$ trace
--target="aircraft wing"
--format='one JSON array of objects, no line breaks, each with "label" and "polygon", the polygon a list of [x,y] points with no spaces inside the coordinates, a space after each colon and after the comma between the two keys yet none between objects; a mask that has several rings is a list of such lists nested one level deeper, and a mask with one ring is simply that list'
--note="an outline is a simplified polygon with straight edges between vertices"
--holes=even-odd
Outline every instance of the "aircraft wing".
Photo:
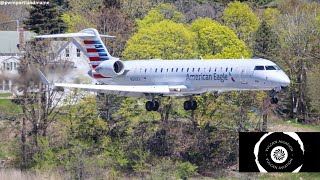
[{"label": "aircraft wing", "polygon": [[141,93],[160,94],[169,94],[170,92],[179,91],[187,89],[187,87],[183,85],[176,86],[160,85],[134,85],[136,86],[128,85],[104,85],[84,84],[79,84],[59,83],[55,83],[49,82],[40,70],[38,70],[38,72],[40,76],[41,81],[45,84],[49,85],[53,87],[73,88],[77,88],[82,89],[88,91],[90,91],[102,93],[113,93],[117,92],[117,94],[136,93]]},{"label": "aircraft wing", "polygon": [[84,84],[78,84],[58,83],[53,83],[52,85],[55,87],[73,88],[77,88],[82,89],[88,91],[99,92],[103,93],[102,92],[108,93],[106,92],[124,92],[143,93],[147,93],[166,94],[170,92],[170,91],[169,87],[164,85],[146,86],[141,85],[139,86],[119,85],[104,85]]}]

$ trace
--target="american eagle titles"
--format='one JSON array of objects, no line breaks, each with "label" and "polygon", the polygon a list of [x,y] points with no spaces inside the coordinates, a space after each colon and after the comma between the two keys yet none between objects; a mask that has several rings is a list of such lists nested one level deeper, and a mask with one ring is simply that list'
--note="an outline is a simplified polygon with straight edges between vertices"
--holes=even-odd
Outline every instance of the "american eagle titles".
[{"label": "american eagle titles", "polygon": [[200,73],[202,74],[189,74],[191,75],[187,74],[186,77],[187,82],[189,80],[210,80],[221,81],[223,84],[223,82],[228,80],[228,75],[224,73],[222,74],[212,73],[214,74],[204,74]]}]

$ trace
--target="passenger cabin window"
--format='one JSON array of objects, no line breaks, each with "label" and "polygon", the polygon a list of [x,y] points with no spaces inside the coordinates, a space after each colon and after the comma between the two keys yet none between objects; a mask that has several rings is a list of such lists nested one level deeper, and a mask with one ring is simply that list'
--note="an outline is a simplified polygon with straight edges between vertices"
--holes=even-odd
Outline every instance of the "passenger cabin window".
[{"label": "passenger cabin window", "polygon": [[145,74],[147,71],[147,67],[145,70]]},{"label": "passenger cabin window", "polygon": [[198,68],[198,72],[200,72],[200,68]]},{"label": "passenger cabin window", "polygon": [[161,68],[161,74],[163,72],[163,68]]},{"label": "passenger cabin window", "polygon": [[255,66],[254,70],[264,70],[264,66]]},{"label": "passenger cabin window", "polygon": [[178,72],[178,68],[176,68],[176,72]]},{"label": "passenger cabin window", "polygon": [[195,68],[194,69],[193,67],[192,72],[194,72]]},{"label": "passenger cabin window", "polygon": [[275,70],[277,69],[273,66],[265,66],[266,70]]},{"label": "passenger cabin window", "polygon": [[228,68],[226,68],[226,73],[228,70]]},{"label": "passenger cabin window", "polygon": [[183,72],[184,68],[183,69],[182,67],[181,72]]},{"label": "passenger cabin window", "polygon": [[172,68],[172,73],[174,69],[175,68]]},{"label": "passenger cabin window", "polygon": [[231,73],[233,69],[234,68],[231,68]]},{"label": "passenger cabin window", "polygon": [[189,72],[189,68],[187,68],[187,72]]},{"label": "passenger cabin window", "polygon": [[209,72],[211,72],[211,66],[209,69]]},{"label": "passenger cabin window", "polygon": [[155,72],[157,72],[157,68],[156,67]]}]

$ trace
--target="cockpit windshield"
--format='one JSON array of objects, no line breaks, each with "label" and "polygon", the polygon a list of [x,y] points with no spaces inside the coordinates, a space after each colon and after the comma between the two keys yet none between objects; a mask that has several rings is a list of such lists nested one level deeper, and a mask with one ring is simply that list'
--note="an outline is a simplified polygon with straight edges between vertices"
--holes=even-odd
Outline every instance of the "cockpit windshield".
[{"label": "cockpit windshield", "polygon": [[255,69],[253,70],[265,70],[264,67],[265,66],[255,66]]},{"label": "cockpit windshield", "polygon": [[273,66],[265,66],[266,70],[275,70],[277,69]]},{"label": "cockpit windshield", "polygon": [[255,66],[254,70],[281,70],[278,66],[268,65],[266,66]]}]

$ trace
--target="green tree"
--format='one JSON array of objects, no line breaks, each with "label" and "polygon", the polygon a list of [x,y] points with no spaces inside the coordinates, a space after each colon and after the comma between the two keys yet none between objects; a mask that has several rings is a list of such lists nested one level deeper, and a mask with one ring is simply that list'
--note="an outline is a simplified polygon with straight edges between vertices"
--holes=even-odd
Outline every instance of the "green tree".
[{"label": "green tree", "polygon": [[194,33],[190,32],[183,24],[179,24],[172,21],[165,20],[154,24],[149,27],[139,29],[127,42],[127,46],[123,53],[123,57],[126,59],[147,59],[156,58],[171,59],[194,58],[196,55],[196,50],[195,37]]},{"label": "green tree", "polygon": [[177,10],[175,6],[171,4],[163,4],[161,3],[151,10],[148,13],[144,18],[140,20],[138,19],[136,20],[138,27],[139,28],[143,28],[154,24],[155,23],[161,22],[163,20],[170,20],[177,23],[183,23],[184,21],[184,17],[182,13],[178,11]]},{"label": "green tree", "polygon": [[317,64],[319,59],[320,27],[320,23],[319,19],[320,15],[320,7],[318,3],[309,3],[306,1],[297,1],[294,0],[290,1],[284,1],[281,6],[284,13],[278,18],[278,22],[275,26],[275,32],[279,35],[280,46],[279,63],[281,63],[287,72],[291,81],[291,85],[289,89],[289,95],[286,99],[290,99],[289,108],[291,117],[298,117],[307,120],[309,119],[308,113],[310,112],[310,98],[308,95],[307,83],[308,79],[307,69],[313,67],[316,62]]},{"label": "green tree", "polygon": [[259,27],[255,34],[253,48],[253,52],[254,56],[257,56],[263,58],[269,58],[269,59],[276,56],[275,54],[278,49],[278,38],[266,21],[262,21],[262,22]]},{"label": "green tree", "polygon": [[257,29],[259,25],[259,21],[257,16],[255,15],[247,4],[239,2],[240,1],[236,1],[228,4],[228,5],[225,9],[223,15],[223,19],[226,26],[227,26],[235,32],[239,39],[243,40],[246,44],[251,45],[252,40],[254,33]]},{"label": "green tree", "polygon": [[61,13],[59,13],[56,7],[53,3],[50,3],[45,5],[39,4],[32,5],[30,9],[29,10],[29,15],[25,21],[24,22],[26,28],[39,34],[48,34],[62,33],[66,30],[66,26],[62,19],[61,18]]},{"label": "green tree", "polygon": [[191,23],[190,29],[198,35],[197,42],[198,43],[199,55],[200,55],[207,59],[212,58],[234,58],[249,57],[251,56],[250,52],[243,41],[239,40],[234,32],[227,27],[220,24],[219,23],[208,18],[201,18]]},{"label": "green tree", "polygon": [[272,8],[268,8],[264,10],[263,13],[263,20],[266,21],[269,26],[271,26],[276,25],[274,24],[278,21],[277,20],[281,13],[278,9]]}]

